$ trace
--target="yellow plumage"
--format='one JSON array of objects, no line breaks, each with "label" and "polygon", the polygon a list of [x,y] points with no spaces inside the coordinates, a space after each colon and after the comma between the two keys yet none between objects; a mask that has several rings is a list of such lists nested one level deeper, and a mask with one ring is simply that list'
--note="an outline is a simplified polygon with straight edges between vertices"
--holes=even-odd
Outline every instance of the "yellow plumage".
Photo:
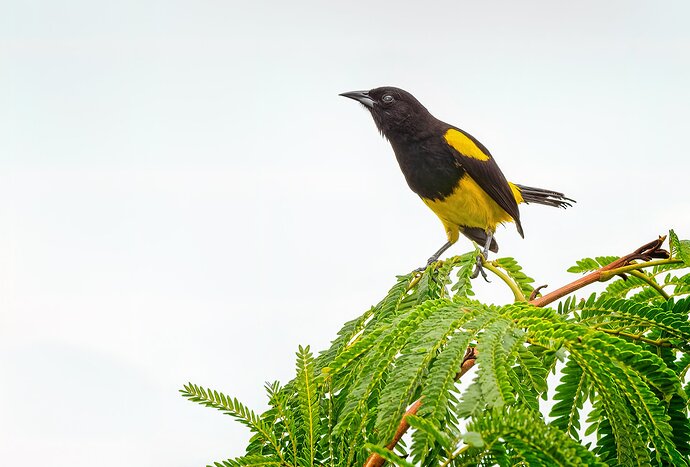
[{"label": "yellow plumage", "polygon": [[487,161],[490,157],[473,141],[466,135],[455,129],[451,128],[444,133],[444,138],[449,145],[465,156],[482,161]]},{"label": "yellow plumage", "polygon": [[[493,232],[498,224],[506,222],[512,222],[513,218],[494,201],[469,175],[465,174],[461,179],[453,192],[442,200],[434,200],[422,198],[424,202],[440,219],[444,226],[449,241],[453,243],[457,241],[459,236],[459,226],[476,227]],[[519,190],[514,184],[508,183],[518,204],[524,201]]]}]

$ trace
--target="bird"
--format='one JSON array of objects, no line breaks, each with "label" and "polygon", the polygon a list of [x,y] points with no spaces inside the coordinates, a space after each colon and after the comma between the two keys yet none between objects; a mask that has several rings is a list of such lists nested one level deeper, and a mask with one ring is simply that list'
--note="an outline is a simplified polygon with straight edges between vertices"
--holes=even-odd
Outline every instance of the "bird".
[{"label": "bird", "polygon": [[483,278],[489,281],[481,263],[488,258],[489,251],[498,253],[498,246],[494,234],[498,225],[513,222],[519,234],[524,238],[518,205],[532,203],[561,208],[570,207],[575,201],[556,191],[509,183],[489,150],[468,132],[437,119],[410,93],[400,88],[385,86],[365,91],[344,92],[339,95],[357,101],[369,111],[381,135],[389,141],[408,186],[439,218],[445,230],[447,240],[428,260],[425,267],[416,270],[421,272],[433,263],[463,235],[484,248],[476,258],[476,266],[471,277],[476,278],[481,273]]}]

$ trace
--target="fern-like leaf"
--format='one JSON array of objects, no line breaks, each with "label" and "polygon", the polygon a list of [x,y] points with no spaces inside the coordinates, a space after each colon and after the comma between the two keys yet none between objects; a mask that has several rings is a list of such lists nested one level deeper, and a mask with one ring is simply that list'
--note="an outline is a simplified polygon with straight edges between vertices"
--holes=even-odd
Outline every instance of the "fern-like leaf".
[{"label": "fern-like leaf", "polygon": [[230,459],[218,462],[214,462],[213,467],[252,467],[275,466],[281,466],[283,465],[279,459],[258,455],[250,455],[241,457]]},{"label": "fern-like leaf", "polygon": [[284,443],[286,453],[285,455],[287,460],[293,462],[299,457],[298,440],[300,438],[297,427],[297,416],[291,406],[290,392],[281,388],[278,382],[264,385],[269,398],[270,409],[262,414],[262,420],[266,423],[273,426],[273,432],[277,434],[279,441],[281,440],[281,436],[286,439]]},{"label": "fern-like leaf", "polygon": [[573,358],[568,360],[562,371],[561,383],[556,388],[554,400],[558,401],[552,408],[550,416],[554,418],[552,424],[567,433],[575,439],[579,441],[579,435],[577,430],[581,429],[580,420],[580,410],[582,410],[584,402],[588,396],[588,387],[587,376]]},{"label": "fern-like leaf", "polygon": [[601,295],[602,297],[609,298],[624,298],[633,290],[647,286],[646,282],[639,278],[634,276],[626,276],[626,279],[619,279],[612,282],[608,285],[606,289]]},{"label": "fern-like leaf", "polygon": [[297,353],[297,376],[295,380],[295,385],[300,406],[301,418],[301,425],[304,432],[304,446],[302,450],[309,463],[313,467],[317,457],[317,446],[319,438],[320,427],[319,403],[314,376],[314,360],[312,355],[308,346],[304,348],[300,346]]},{"label": "fern-like leaf", "polygon": [[449,336],[465,322],[477,314],[477,308],[450,306],[439,310],[422,322],[410,336],[407,343],[401,351],[400,357],[396,360],[394,369],[388,379],[380,397],[375,430],[380,440],[387,440],[392,436],[400,418],[411,401],[431,362],[436,356],[438,351],[446,342]]},{"label": "fern-like leaf", "polygon": [[477,363],[479,367],[478,379],[485,404],[490,408],[495,407],[501,407],[514,401],[514,397],[508,376],[508,365],[506,352],[503,346],[503,338],[510,330],[511,322],[505,319],[501,319],[494,322],[486,328],[479,340]]},{"label": "fern-like leaf", "polygon": [[520,459],[520,465],[541,466],[605,466],[606,464],[597,459],[592,453],[561,431],[545,424],[538,413],[528,409],[512,406],[513,407],[496,408],[484,413],[482,417],[475,418],[467,427],[468,431],[480,433],[482,443],[481,448],[469,445],[455,456],[456,465],[491,465],[492,460],[501,465],[514,465],[509,459]]},{"label": "fern-like leaf", "polygon": [[568,272],[575,273],[584,273],[594,271],[598,269],[611,263],[620,258],[617,256],[600,256],[595,258],[584,258],[577,261],[575,265],[567,269]]},{"label": "fern-like leaf", "polygon": [[522,268],[514,258],[510,257],[505,257],[495,260],[496,264],[506,271],[507,274],[513,279],[520,289],[525,297],[529,297],[534,289],[532,283],[534,283],[534,279],[528,276],[523,272]]},{"label": "fern-like leaf", "polygon": [[413,313],[408,313],[396,318],[388,329],[381,334],[376,346],[365,356],[361,367],[361,371],[350,392],[347,400],[343,409],[343,415],[334,430],[337,435],[342,435],[357,422],[361,426],[363,420],[371,416],[370,412],[366,410],[370,397],[377,386],[381,385],[384,375],[409,337],[426,318],[451,304],[446,300],[434,300],[416,308]]},{"label": "fern-like leaf", "polygon": [[235,398],[231,398],[222,393],[190,383],[188,383],[180,392],[185,397],[191,401],[209,407],[217,409],[227,415],[231,416],[246,426],[259,437],[262,442],[271,448],[274,454],[280,457],[281,461],[286,463],[277,439],[271,428],[254,412],[246,407]]},{"label": "fern-like leaf", "polygon": [[477,255],[479,254],[479,250],[477,248],[476,250],[466,253],[458,257],[454,262],[458,267],[457,276],[457,280],[451,288],[451,290],[455,292],[455,297],[460,298],[464,298],[473,296],[474,292],[471,285],[471,278],[476,262]]},{"label": "fern-like leaf", "polygon": [[395,315],[400,303],[406,296],[412,275],[408,275],[398,276],[396,284],[390,289],[384,298],[375,306],[370,309],[361,316],[346,323],[338,333],[338,337],[332,342],[329,349],[321,353],[317,359],[315,364],[316,374],[319,374],[324,367],[328,367],[336,356],[340,354],[343,350],[352,344],[357,335],[361,333],[367,324],[370,328],[374,328],[377,321],[389,319],[391,316]]},{"label": "fern-like leaf", "polygon": [[675,232],[671,229],[669,232],[669,243],[671,246],[671,250],[672,256],[676,257],[681,260],[686,267],[690,267],[690,240],[679,240],[679,239]]},{"label": "fern-like leaf", "polygon": [[[438,429],[443,429],[450,420],[451,404],[455,402],[454,393],[456,389],[455,377],[458,372],[466,354],[471,335],[465,331],[453,335],[449,343],[441,352],[431,367],[422,395],[423,404],[418,412],[418,416],[423,418]],[[411,452],[416,463],[422,462],[432,449],[435,442],[435,437],[431,437],[427,431],[418,430],[413,433],[413,442]]]},{"label": "fern-like leaf", "polygon": [[649,329],[656,329],[665,333],[673,342],[675,346],[681,347],[686,346],[690,339],[690,324],[686,316],[671,311],[667,311],[663,307],[637,303],[631,300],[608,299],[602,300],[582,308],[583,317],[587,316],[587,322],[591,324],[598,323],[614,323],[619,326]]},{"label": "fern-like leaf", "polygon": [[408,462],[395,454],[389,450],[370,443],[367,443],[364,447],[370,451],[370,452],[378,454],[382,459],[394,465],[402,467],[415,467],[414,465]]}]

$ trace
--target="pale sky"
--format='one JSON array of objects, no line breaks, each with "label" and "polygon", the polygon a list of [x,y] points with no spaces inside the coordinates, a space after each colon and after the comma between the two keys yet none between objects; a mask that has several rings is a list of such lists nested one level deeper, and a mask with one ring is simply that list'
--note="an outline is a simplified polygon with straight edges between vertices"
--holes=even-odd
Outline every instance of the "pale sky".
[{"label": "pale sky", "polygon": [[[690,3],[617,1],[542,2],[419,2],[59,1],[38,0],[2,3],[0,10],[0,421],[0,465],[188,467],[241,455],[249,432],[228,417],[184,400],[176,391],[188,381],[222,390],[260,411],[265,408],[264,381],[291,379],[298,344],[324,350],[341,325],[379,300],[398,275],[419,266],[446,240],[440,222],[406,186],[388,143],[380,138],[368,113],[338,93],[392,84],[412,92],[438,117],[470,132],[489,148],[510,181],[563,191],[579,203],[568,212],[531,205],[521,209],[525,240],[510,226],[498,229],[500,256],[515,256],[536,280],[553,288],[574,278],[564,270],[584,255],[623,254],[671,228],[690,239],[689,153],[690,105]],[[497,304],[510,300],[510,294],[496,282],[480,286],[480,298]],[[472,247],[463,239],[447,254],[461,254]]]}]

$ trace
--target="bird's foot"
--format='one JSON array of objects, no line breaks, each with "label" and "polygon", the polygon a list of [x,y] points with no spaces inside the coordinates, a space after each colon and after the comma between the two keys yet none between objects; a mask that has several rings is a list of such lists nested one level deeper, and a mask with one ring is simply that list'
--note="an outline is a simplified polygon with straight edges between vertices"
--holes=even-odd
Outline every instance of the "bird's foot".
[{"label": "bird's foot", "polygon": [[429,266],[438,260],[438,256],[433,256],[429,258],[425,266],[421,267],[418,268],[413,271],[414,272],[416,273],[425,271]]},{"label": "bird's foot", "polygon": [[486,282],[492,282],[488,280],[488,276],[483,267],[482,262],[483,264],[483,258],[485,258],[481,255],[478,255],[476,259],[476,265],[474,270],[471,276],[470,275],[471,280],[476,278],[481,274],[483,278]]}]

